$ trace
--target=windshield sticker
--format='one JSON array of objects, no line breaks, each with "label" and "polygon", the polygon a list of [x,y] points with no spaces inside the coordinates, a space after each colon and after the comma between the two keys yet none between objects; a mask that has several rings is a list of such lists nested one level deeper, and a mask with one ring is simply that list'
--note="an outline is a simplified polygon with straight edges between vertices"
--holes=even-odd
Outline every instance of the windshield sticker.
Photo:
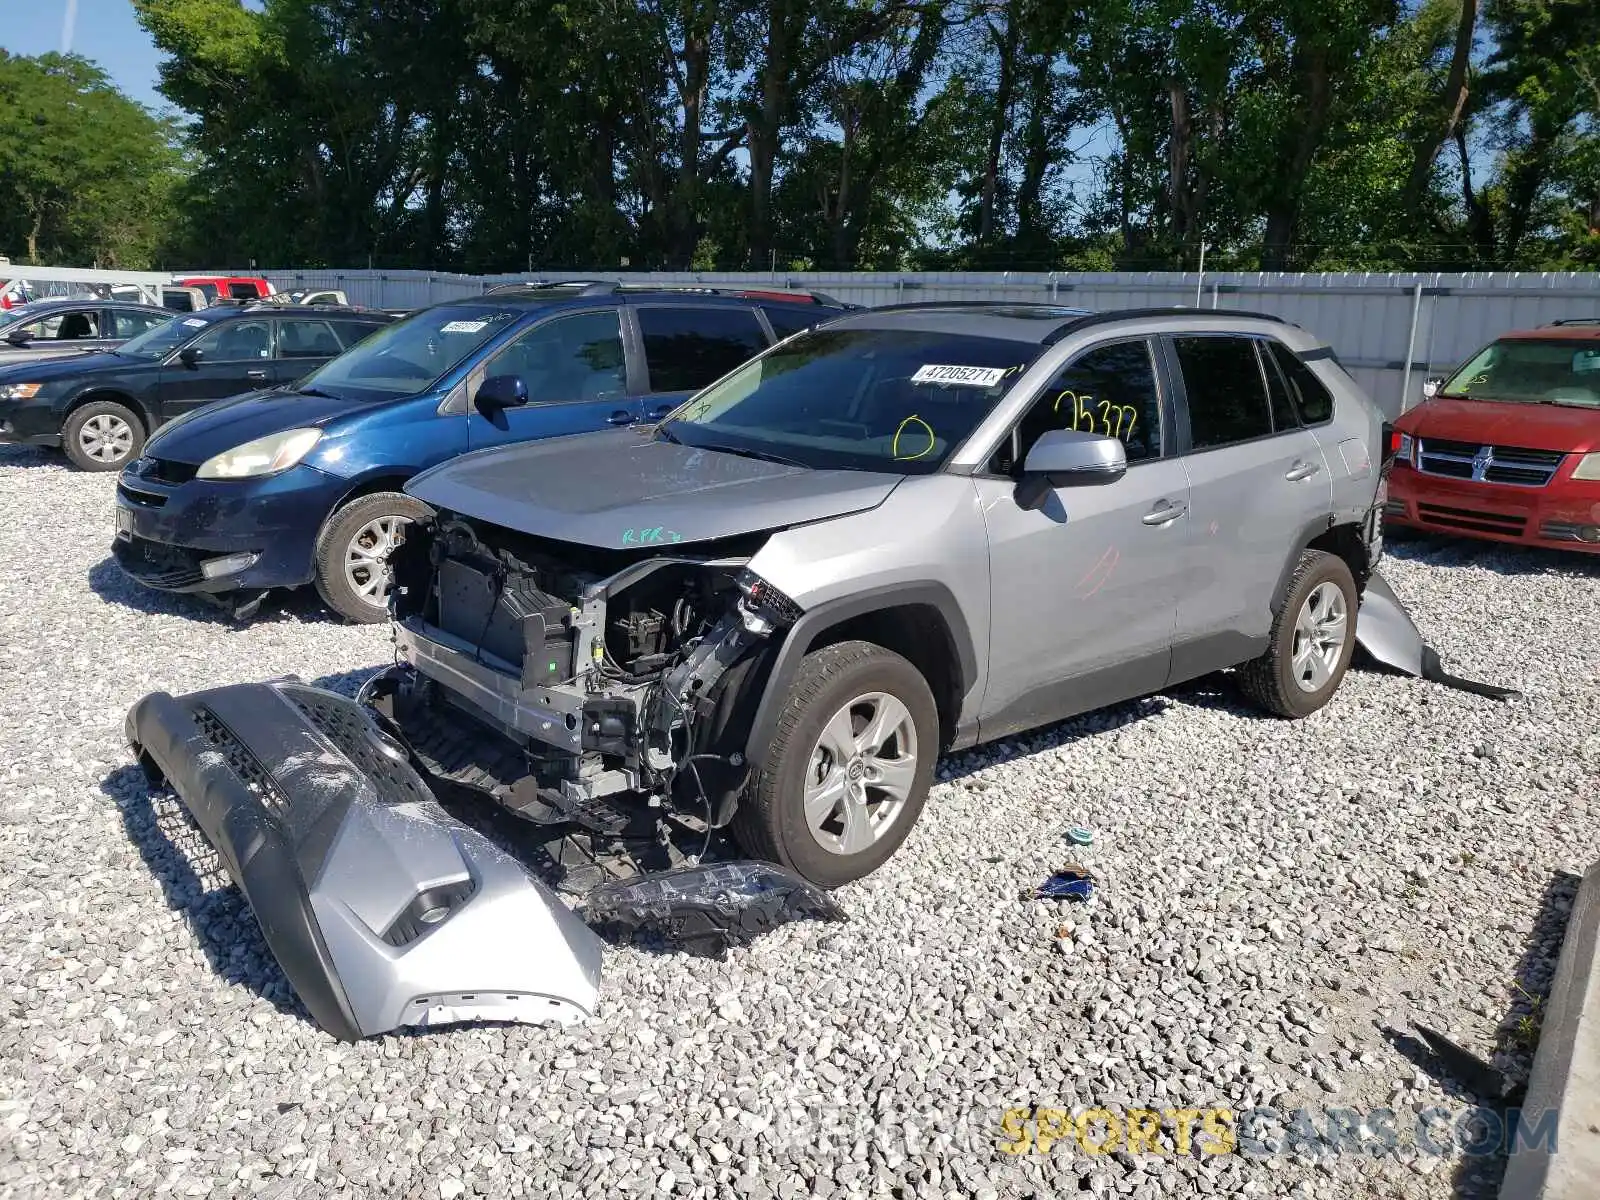
[{"label": "windshield sticker", "polygon": [[911,383],[922,383],[967,386],[989,388],[999,383],[1007,373],[1006,369],[997,367],[924,364],[911,377]]},{"label": "windshield sticker", "polygon": [[481,331],[489,323],[485,320],[456,320],[446,323],[441,329],[441,333],[473,333]]},{"label": "windshield sticker", "polygon": [[208,322],[202,319],[196,318],[188,318],[183,321],[183,325],[190,327],[204,327]]},{"label": "windshield sticker", "polygon": [[[936,434],[930,425],[916,414],[912,414],[901,422],[894,435],[891,445],[891,456],[894,461],[908,461],[922,457],[933,451],[936,445]],[[921,433],[913,431],[906,441],[905,450],[910,450],[918,446],[925,435],[926,443],[913,452],[902,453],[901,439],[910,427],[920,427]]]}]

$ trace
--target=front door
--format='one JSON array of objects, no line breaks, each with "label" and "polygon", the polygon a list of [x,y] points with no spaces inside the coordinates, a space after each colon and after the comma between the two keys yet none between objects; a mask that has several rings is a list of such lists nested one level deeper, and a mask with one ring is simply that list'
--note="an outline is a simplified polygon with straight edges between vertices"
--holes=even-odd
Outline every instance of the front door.
[{"label": "front door", "polygon": [[[560,436],[632,424],[641,419],[642,399],[627,394],[625,361],[619,311],[614,307],[555,316],[529,329],[473,372],[468,383],[469,445],[471,449],[538,438]],[[485,378],[506,375],[520,377],[527,390],[528,404],[510,409],[480,410],[475,402],[476,390]]]},{"label": "front door", "polygon": [[[988,527],[992,584],[989,682],[980,717],[982,738],[987,739],[1160,689],[1166,683],[1185,559],[1177,550],[1187,533],[1189,488],[1182,462],[1174,455],[1151,343],[1144,338],[1101,344],[1076,357],[1047,387],[975,484]],[[1125,476],[1108,485],[1056,488],[1037,509],[1024,509],[1015,499],[1016,480],[1034,440],[1051,429],[1074,429],[1120,437],[1130,462]]]},{"label": "front door", "polygon": [[271,386],[274,381],[273,350],[273,322],[265,317],[218,321],[189,346],[201,356],[191,366],[175,355],[162,367],[159,401],[161,419],[168,420],[215,400]]}]

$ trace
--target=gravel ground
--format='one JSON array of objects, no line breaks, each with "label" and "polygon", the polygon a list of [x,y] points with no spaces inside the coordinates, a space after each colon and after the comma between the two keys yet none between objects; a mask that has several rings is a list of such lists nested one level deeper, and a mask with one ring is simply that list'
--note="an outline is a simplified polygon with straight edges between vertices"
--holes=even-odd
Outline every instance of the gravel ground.
[{"label": "gravel ground", "polygon": [[[1522,1074],[1576,872],[1599,853],[1600,561],[1421,540],[1396,546],[1384,572],[1453,669],[1526,691],[1509,706],[1412,680],[1355,672],[1327,711],[1296,724],[1254,718],[1223,684],[1207,683],[948,760],[919,831],[885,870],[841,892],[848,925],[790,925],[718,963],[628,949],[609,951],[599,1017],[573,1032],[484,1026],[340,1046],[305,1019],[212,857],[170,799],[150,795],[126,761],[121,719],[138,695],[295,673],[348,688],[390,656],[384,631],[336,626],[302,598],[237,628],[199,604],[139,593],[108,562],[113,480],[74,473],[42,454],[1,447],[0,709],[0,1122],[0,1195],[234,1194],[848,1196],[1439,1196],[1493,1194],[1498,1162],[1415,1150],[1415,1113],[1433,1104],[1461,1111],[1473,1096],[1412,1066],[1381,1030],[1422,1019]],[[1002,1111],[1032,1105],[1072,1109],[1305,1107],[1326,1142],[1328,1107],[1395,1110],[1399,1146],[1392,1154],[1332,1153],[1301,1137],[1266,1138],[1249,1154],[1179,1153],[1169,1127],[1157,1153],[1091,1155],[1070,1137],[1048,1153],[1003,1154]],[[1018,895],[1074,855],[1096,871],[1101,888],[1087,906],[1021,901]],[[1095,846],[1076,852],[1060,835],[1071,824],[1095,829]]]}]

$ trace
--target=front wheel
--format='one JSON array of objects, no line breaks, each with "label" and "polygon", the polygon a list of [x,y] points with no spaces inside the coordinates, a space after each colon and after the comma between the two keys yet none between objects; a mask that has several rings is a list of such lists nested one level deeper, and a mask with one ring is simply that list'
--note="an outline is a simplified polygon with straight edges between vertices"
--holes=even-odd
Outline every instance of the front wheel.
[{"label": "front wheel", "polygon": [[732,833],[747,852],[789,867],[812,882],[830,888],[864,877],[887,860],[904,841],[925,805],[939,749],[939,723],[934,699],[923,675],[904,657],[872,643],[851,640],[811,652],[802,662],[761,767],[753,776],[733,820]]},{"label": "front wheel", "polygon": [[1349,665],[1354,649],[1359,597],[1350,568],[1340,557],[1321,551],[1307,550],[1302,554],[1272,628],[1267,652],[1241,669],[1238,680],[1242,691],[1259,706],[1280,717],[1301,718],[1324,707],[1337,689]]},{"label": "front wheel", "polygon": [[381,492],[357,498],[331,514],[319,536],[315,556],[315,585],[327,607],[354,623],[377,623],[387,619],[390,578],[387,556],[402,538],[405,527],[432,514],[423,503],[399,492]]},{"label": "front wheel", "polygon": [[72,463],[83,470],[101,472],[118,470],[137,457],[145,442],[144,427],[139,417],[127,407],[115,401],[91,401],[72,411],[62,429],[62,449]]}]

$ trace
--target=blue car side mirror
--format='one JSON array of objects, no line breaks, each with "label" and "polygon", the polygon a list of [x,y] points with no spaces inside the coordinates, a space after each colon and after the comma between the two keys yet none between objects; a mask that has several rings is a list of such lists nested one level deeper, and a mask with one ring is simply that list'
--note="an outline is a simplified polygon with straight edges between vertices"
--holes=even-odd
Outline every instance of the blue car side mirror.
[{"label": "blue car side mirror", "polygon": [[475,405],[486,415],[504,409],[523,406],[528,403],[528,392],[526,384],[519,375],[497,375],[485,378],[476,392]]}]

